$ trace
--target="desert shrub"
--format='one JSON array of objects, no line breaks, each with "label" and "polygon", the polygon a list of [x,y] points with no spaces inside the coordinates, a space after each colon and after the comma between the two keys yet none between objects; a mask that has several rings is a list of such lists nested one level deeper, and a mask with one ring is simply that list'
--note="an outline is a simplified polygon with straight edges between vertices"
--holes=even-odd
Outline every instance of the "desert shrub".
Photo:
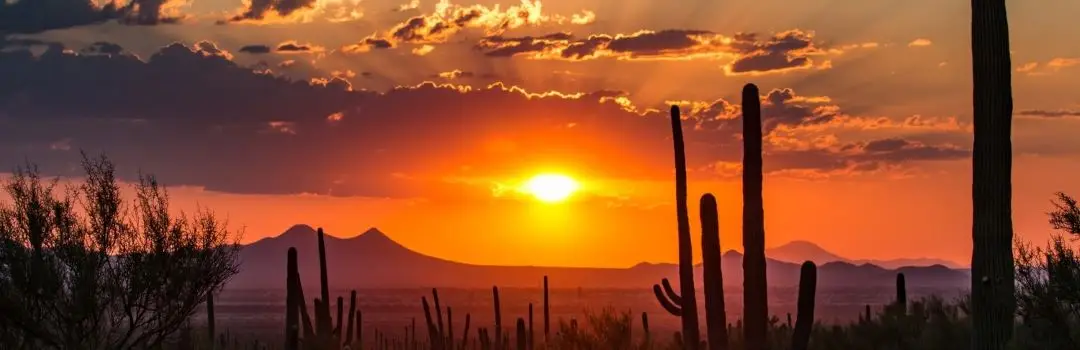
[{"label": "desert shrub", "polygon": [[130,204],[122,199],[112,163],[105,158],[84,158],[85,180],[61,191],[58,180],[43,180],[34,166],[17,169],[4,186],[10,201],[0,203],[0,343],[4,349],[152,349],[174,338],[209,293],[220,288],[237,270],[235,236],[230,233],[223,222],[208,211],[200,211],[191,216],[170,211],[167,191],[151,176],[142,176],[133,189],[136,197]]}]

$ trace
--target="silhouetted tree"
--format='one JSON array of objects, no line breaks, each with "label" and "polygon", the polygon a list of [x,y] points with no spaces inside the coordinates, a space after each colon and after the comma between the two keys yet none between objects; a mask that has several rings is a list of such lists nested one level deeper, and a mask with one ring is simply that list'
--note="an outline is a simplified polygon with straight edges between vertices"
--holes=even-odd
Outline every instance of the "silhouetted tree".
[{"label": "silhouetted tree", "polygon": [[1017,241],[1016,267],[1018,315],[1021,323],[1015,344],[1024,349],[1075,349],[1080,347],[1080,298],[1080,254],[1064,236],[1071,235],[1073,239],[1080,238],[1080,231],[1076,230],[1078,208],[1075,200],[1063,193],[1056,193],[1057,198],[1054,202],[1055,210],[1049,213],[1051,225],[1062,232],[1054,236],[1044,249]]},{"label": "silhouetted tree", "polygon": [[112,163],[104,157],[90,159],[84,155],[82,164],[86,174],[84,181],[59,193],[57,181],[43,180],[34,165],[17,169],[4,186],[11,202],[0,202],[0,335],[4,349],[137,349],[154,348],[179,336],[178,332],[203,301],[237,272],[236,257],[238,246],[223,222],[208,211],[200,210],[193,215],[179,215],[169,210],[168,194],[153,176],[141,176],[135,187],[135,200],[129,205],[122,199]]}]

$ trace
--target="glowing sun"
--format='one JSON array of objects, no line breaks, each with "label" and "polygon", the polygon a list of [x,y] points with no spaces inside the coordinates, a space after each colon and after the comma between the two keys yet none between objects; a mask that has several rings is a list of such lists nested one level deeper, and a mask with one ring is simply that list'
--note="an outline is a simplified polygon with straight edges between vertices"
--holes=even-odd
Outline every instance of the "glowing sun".
[{"label": "glowing sun", "polygon": [[524,184],[523,190],[528,193],[531,194],[539,200],[545,202],[558,202],[564,200],[578,190],[579,184],[574,180],[568,176],[555,174],[541,174],[533,177]]}]

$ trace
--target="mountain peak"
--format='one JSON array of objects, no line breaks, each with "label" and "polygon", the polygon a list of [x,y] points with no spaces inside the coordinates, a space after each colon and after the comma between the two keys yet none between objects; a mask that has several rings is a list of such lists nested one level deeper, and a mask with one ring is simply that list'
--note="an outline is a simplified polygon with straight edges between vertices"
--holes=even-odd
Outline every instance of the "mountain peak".
[{"label": "mountain peak", "polygon": [[296,224],[291,227],[283,233],[279,235],[279,237],[298,236],[305,236],[312,235],[316,234],[316,230],[309,225],[305,224]]}]

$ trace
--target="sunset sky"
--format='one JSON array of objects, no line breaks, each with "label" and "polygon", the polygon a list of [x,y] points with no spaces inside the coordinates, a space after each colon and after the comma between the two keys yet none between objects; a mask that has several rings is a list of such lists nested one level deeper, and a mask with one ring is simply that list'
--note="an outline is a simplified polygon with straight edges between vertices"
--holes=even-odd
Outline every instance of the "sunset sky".
[{"label": "sunset sky", "polygon": [[[489,264],[626,267],[642,261],[676,261],[674,190],[668,105],[684,108],[694,237],[698,241],[697,197],[710,191],[719,197],[723,249],[741,249],[741,132],[740,89],[750,81],[761,87],[765,124],[765,205],[767,246],[805,239],[848,258],[936,257],[966,264],[970,259],[971,70],[968,1],[741,0],[664,2],[639,0],[468,0],[463,2],[386,0],[145,0],[106,5],[104,0],[26,0],[0,3],[0,169],[8,171],[30,159],[47,175],[79,176],[80,151],[109,155],[126,181],[145,171],[168,183],[177,208],[209,207],[244,231],[243,243],[275,235],[300,222],[322,227],[335,236],[354,236],[375,225],[398,242],[422,253],[463,262]],[[1080,92],[1079,20],[1080,2],[1073,0],[1009,1],[1014,71],[1014,222],[1019,237],[1042,243],[1051,231],[1045,215],[1056,190],[1080,196]],[[546,202],[517,190],[538,173],[574,178],[579,188],[566,201]]]}]

